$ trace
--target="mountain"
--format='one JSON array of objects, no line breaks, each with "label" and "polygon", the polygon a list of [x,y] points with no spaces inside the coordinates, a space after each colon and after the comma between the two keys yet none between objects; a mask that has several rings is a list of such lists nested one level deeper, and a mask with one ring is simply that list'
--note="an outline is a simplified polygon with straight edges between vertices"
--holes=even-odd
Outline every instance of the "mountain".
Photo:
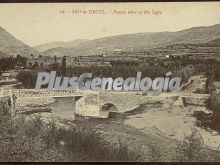
[{"label": "mountain", "polygon": [[84,42],[89,41],[85,39],[76,39],[78,40],[74,40],[69,42],[51,42],[39,45],[34,47],[34,48],[40,52],[46,51],[51,49],[60,47],[61,48],[67,48],[76,46]]},{"label": "mountain", "polygon": [[82,39],[69,42],[54,42],[40,45],[35,47],[35,49],[25,44],[17,39],[9,33],[4,29],[0,27],[0,51],[6,53],[3,55],[17,54],[30,56],[28,55],[32,54],[39,54],[40,51],[42,55],[55,56],[62,56],[64,55],[69,56],[90,55],[94,55],[108,53],[112,53],[115,51],[133,51],[131,52],[140,51],[147,51],[153,48],[157,48],[166,46],[170,45],[181,44],[203,44],[207,43],[212,44],[219,45],[220,31],[220,24],[216,24],[218,25],[203,27],[195,27],[188,29],[180,31],[174,32],[167,32],[145,33],[127,34],[109,37],[102,38],[93,40],[84,40]]},{"label": "mountain", "polygon": [[195,27],[181,31],[175,33],[178,33],[178,38],[177,38],[172,42],[177,43],[197,43],[197,44],[209,42],[213,40],[218,39],[220,36],[220,24],[216,24],[218,25],[199,27]]},{"label": "mountain", "polygon": [[49,50],[43,52],[42,54],[52,56],[59,54],[70,56],[87,55],[91,55],[107,53],[114,52],[115,50],[134,51],[145,51],[150,49],[168,45],[177,44],[191,43],[195,43],[199,44],[202,43],[206,43],[214,40],[220,38],[220,24],[216,24],[218,25],[203,27],[195,27],[188,29],[180,31],[174,32],[166,32],[148,33],[144,33],[128,34],[109,37],[102,38],[93,40],[87,41],[75,46],[67,48],[59,49],[61,48],[53,48]]},{"label": "mountain", "polygon": [[38,54],[38,52],[36,50],[17,39],[4,29],[1,26],[0,29],[0,51],[1,51],[7,54],[18,54],[26,56],[32,54]]}]

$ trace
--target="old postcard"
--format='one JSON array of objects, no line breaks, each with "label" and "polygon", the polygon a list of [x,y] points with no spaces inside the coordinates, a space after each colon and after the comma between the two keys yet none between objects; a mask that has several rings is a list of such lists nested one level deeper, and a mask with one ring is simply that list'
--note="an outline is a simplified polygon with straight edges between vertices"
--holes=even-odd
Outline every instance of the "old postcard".
[{"label": "old postcard", "polygon": [[220,2],[166,2],[154,3],[34,3],[0,4],[0,162],[164,162],[220,162]]}]

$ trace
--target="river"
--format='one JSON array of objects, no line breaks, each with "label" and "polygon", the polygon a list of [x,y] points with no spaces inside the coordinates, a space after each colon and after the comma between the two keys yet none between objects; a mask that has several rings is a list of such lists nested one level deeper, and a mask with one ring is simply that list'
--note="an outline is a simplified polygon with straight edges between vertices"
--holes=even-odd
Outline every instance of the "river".
[{"label": "river", "polygon": [[73,97],[65,97],[63,98],[55,98],[56,101],[48,106],[48,107],[53,110],[52,111],[53,115],[61,118],[64,119],[74,120],[75,118],[75,113],[74,115],[75,107],[75,102]]}]

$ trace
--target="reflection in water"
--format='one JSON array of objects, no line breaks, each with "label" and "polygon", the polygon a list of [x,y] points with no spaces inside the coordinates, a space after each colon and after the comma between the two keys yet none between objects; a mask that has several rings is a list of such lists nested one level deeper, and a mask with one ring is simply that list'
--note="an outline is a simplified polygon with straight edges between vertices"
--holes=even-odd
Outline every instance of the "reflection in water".
[{"label": "reflection in water", "polygon": [[50,110],[51,108],[52,110],[53,115],[61,118],[64,119],[74,120],[75,118],[74,112],[75,110],[75,104],[74,97],[66,97],[64,98],[55,98],[56,101],[50,105],[49,106]]}]

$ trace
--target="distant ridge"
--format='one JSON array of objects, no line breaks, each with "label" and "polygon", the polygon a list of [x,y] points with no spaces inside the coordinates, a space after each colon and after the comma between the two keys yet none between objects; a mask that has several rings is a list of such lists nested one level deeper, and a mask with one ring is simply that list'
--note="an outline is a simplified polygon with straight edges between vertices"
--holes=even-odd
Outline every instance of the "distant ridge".
[{"label": "distant ridge", "polygon": [[67,48],[76,46],[84,42],[89,41],[85,39],[76,39],[78,40],[74,40],[69,42],[51,42],[39,45],[34,47],[34,48],[40,52],[46,51],[51,49],[60,47],[61,48]]},{"label": "distant ridge", "polygon": [[53,48],[48,50],[41,53],[45,55],[52,56],[55,54],[60,55],[76,56],[81,55],[92,55],[105,53],[112,52],[116,50],[133,51],[143,51],[158,47],[175,44],[193,43],[200,44],[209,42],[214,40],[220,38],[220,24],[216,24],[218,25],[203,27],[195,27],[188,29],[180,31],[174,32],[164,32],[148,33],[144,33],[128,34],[115,36],[102,38],[93,40],[87,41],[75,46],[67,48]]},{"label": "distant ridge", "polygon": [[174,32],[167,32],[143,33],[127,34],[115,36],[101,38],[93,40],[86,40],[84,39],[74,40],[70,42],[55,42],[43,44],[37,46],[33,48],[25,44],[13,36],[0,26],[0,51],[5,53],[6,55],[17,54],[29,56],[31,54],[40,54],[50,56],[64,56],[62,55],[71,56],[77,56],[94,55],[107,53],[111,52],[111,53],[117,50],[134,52],[137,51],[146,51],[153,48],[156,48],[174,44],[205,44],[218,45],[220,37],[220,23],[212,26],[194,27],[180,31]]}]

